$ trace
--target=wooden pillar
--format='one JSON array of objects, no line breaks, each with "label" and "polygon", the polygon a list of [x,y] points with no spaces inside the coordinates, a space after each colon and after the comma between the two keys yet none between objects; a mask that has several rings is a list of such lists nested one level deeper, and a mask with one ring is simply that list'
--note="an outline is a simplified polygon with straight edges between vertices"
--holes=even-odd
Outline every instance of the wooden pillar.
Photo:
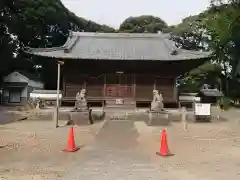
[{"label": "wooden pillar", "polygon": [[135,103],[135,109],[136,107],[136,75],[134,72],[133,77],[133,96]]},{"label": "wooden pillar", "polygon": [[104,107],[105,106],[105,102],[104,104],[105,101],[106,95],[106,87],[107,79],[106,74],[104,74],[104,78],[103,91],[103,99],[102,103]]},{"label": "wooden pillar", "polygon": [[133,74],[133,95],[135,101],[136,99],[136,74]]},{"label": "wooden pillar", "polygon": [[156,78],[158,77],[154,76],[154,80],[153,89],[156,90],[156,80],[157,82]]},{"label": "wooden pillar", "polygon": [[83,80],[83,88],[86,89],[87,87],[86,78],[88,77],[84,75],[81,77],[85,78]]},{"label": "wooden pillar", "polygon": [[178,101],[178,90],[176,86],[176,79],[178,78],[174,78],[173,86],[174,90],[173,94],[174,92],[173,97],[174,95],[174,101],[175,99],[177,103]]}]

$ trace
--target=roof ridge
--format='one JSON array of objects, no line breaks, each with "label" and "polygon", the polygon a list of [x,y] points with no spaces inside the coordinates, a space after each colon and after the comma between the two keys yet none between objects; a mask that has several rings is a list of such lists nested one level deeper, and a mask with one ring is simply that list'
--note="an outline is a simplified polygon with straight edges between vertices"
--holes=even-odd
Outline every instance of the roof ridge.
[{"label": "roof ridge", "polygon": [[73,31],[71,32],[73,36],[78,36],[91,37],[95,37],[114,38],[161,38],[166,39],[170,38],[170,34],[168,33],[161,33],[163,34],[155,33],[110,33],[94,32],[73,32]]},{"label": "roof ridge", "polygon": [[76,44],[77,42],[80,38],[79,36],[69,36],[66,42],[63,46],[65,54],[66,53],[70,53],[73,48]]}]

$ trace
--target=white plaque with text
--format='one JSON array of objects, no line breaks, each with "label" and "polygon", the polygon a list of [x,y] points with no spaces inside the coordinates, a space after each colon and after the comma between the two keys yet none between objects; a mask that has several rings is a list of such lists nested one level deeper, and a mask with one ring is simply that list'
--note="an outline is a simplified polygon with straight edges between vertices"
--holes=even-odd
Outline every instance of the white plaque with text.
[{"label": "white plaque with text", "polygon": [[123,104],[123,99],[116,99],[116,104]]},{"label": "white plaque with text", "polygon": [[205,103],[195,103],[195,115],[204,116],[210,116],[211,114],[211,104]]}]

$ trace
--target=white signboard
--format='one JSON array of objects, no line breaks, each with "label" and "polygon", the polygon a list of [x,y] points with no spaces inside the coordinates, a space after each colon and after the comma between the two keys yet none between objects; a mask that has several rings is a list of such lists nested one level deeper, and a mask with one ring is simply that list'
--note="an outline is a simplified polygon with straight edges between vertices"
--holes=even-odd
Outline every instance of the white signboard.
[{"label": "white signboard", "polygon": [[116,104],[123,104],[123,99],[116,99]]},{"label": "white signboard", "polygon": [[203,103],[195,103],[195,115],[204,116],[210,116],[211,114],[211,104]]}]

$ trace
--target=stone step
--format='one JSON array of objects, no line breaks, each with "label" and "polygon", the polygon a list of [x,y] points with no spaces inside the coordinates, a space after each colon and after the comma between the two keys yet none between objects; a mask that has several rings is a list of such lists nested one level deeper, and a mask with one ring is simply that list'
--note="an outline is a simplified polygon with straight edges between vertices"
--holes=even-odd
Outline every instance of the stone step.
[{"label": "stone step", "polygon": [[136,106],[134,105],[106,105],[106,108],[105,106],[104,110],[109,109],[135,109]]}]

